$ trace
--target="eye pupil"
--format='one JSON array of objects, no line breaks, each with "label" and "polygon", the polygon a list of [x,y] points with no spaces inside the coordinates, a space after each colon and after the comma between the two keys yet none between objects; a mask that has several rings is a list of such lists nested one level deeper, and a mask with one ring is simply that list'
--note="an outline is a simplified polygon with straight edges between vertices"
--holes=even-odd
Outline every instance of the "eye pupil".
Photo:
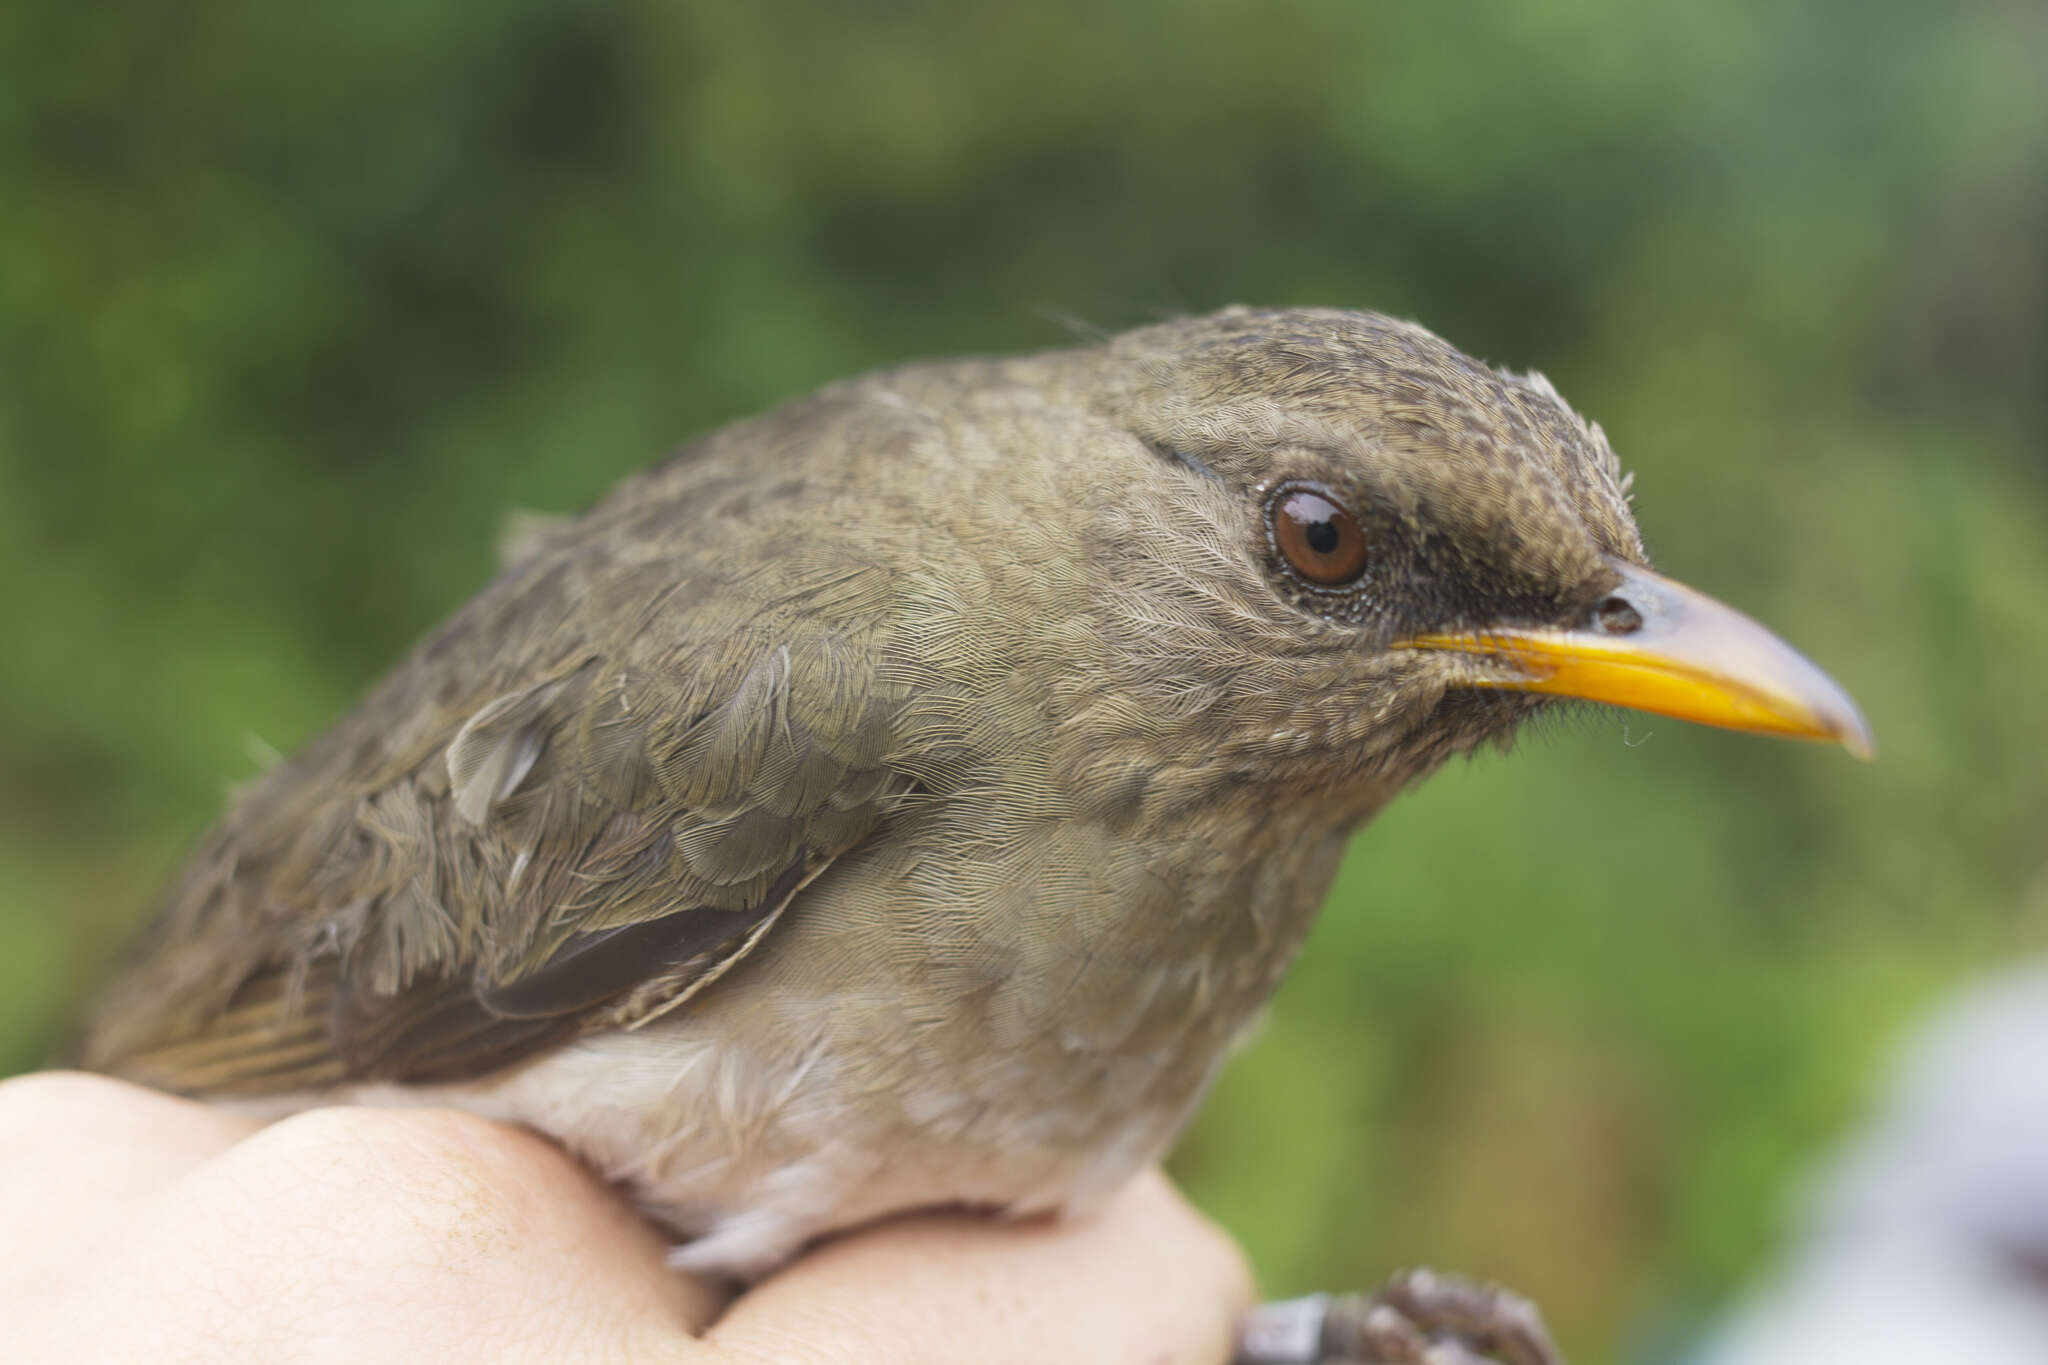
[{"label": "eye pupil", "polygon": [[1268,516],[1274,545],[1293,572],[1315,586],[1333,588],[1348,586],[1363,575],[1368,560],[1364,532],[1350,512],[1316,489],[1296,486],[1282,490],[1270,503]]}]

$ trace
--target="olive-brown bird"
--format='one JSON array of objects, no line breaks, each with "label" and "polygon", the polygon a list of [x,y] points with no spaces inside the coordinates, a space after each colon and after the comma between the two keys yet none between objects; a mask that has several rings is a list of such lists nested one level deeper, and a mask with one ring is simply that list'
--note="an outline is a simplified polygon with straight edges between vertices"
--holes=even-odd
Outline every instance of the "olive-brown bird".
[{"label": "olive-brown bird", "polygon": [[1649,572],[1609,444],[1541,379],[1487,369],[1419,327],[1363,312],[1237,309],[1046,355],[915,365],[857,379],[713,435],[621,485],[585,515],[525,535],[504,570],[332,730],[243,791],[182,872],[156,922],[89,1020],[86,1064],[165,1088],[279,1113],[333,1100],[451,1104],[548,1132],[673,1228],[685,1267],[757,1276],[822,1234],[902,1209],[956,1203],[1015,1213],[1086,1208],[1164,1152],[1281,978],[1329,884],[1346,837],[1405,786],[1565,696],[1870,748],[1853,704],[1809,663],[1743,616]]}]

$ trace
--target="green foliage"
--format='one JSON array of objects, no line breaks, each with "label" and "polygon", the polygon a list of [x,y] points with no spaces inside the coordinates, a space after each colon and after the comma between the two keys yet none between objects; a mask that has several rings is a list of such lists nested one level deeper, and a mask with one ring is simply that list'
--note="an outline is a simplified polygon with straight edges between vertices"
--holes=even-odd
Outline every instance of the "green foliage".
[{"label": "green foliage", "polygon": [[1197,1195],[1248,1241],[1274,1292],[1369,1279],[1416,1258],[1509,1278],[1543,1299],[1582,1360],[1683,1328],[1758,1267],[1797,1169],[1842,1127],[1910,1014],[1972,969],[2048,939],[2048,744],[2041,701],[2048,672],[2048,140],[2038,14],[2027,4],[1330,3],[691,5],[668,0],[148,5],[38,1],[0,8],[0,569],[10,589],[0,686],[0,1066],[32,1064],[249,756],[247,738],[293,747],[483,578],[504,508],[571,508],[684,437],[834,377],[912,355],[1026,347],[1228,301],[1362,305],[1418,317],[1477,355],[1550,373],[1637,469],[1643,522],[1663,567],[1781,627],[1863,699],[1882,744],[1880,763],[1606,714],[1571,722],[1429,785],[1367,832],[1261,1043],[1230,1073],[1178,1162]]}]

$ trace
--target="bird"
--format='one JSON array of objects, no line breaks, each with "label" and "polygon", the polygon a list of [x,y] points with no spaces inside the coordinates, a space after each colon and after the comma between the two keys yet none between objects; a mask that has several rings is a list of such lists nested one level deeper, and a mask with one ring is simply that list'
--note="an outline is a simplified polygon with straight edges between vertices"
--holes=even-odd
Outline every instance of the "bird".
[{"label": "bird", "polygon": [[496,575],[329,730],[236,793],[82,1023],[84,1066],[268,1116],[335,1102],[450,1105],[543,1132],[615,1184],[674,1237],[679,1268],[747,1282],[827,1235],[905,1210],[957,1205],[1007,1216],[1084,1213],[1165,1153],[1280,982],[1323,900],[1348,837],[1397,795],[1455,757],[1504,745],[1530,716],[1574,698],[1871,751],[1870,732],[1843,689],[1762,625],[1651,570],[1610,443],[1540,376],[1491,369],[1416,324],[1347,309],[1231,307],[1040,354],[913,363],[842,382],[701,438],[617,486],[577,517],[522,526]]}]

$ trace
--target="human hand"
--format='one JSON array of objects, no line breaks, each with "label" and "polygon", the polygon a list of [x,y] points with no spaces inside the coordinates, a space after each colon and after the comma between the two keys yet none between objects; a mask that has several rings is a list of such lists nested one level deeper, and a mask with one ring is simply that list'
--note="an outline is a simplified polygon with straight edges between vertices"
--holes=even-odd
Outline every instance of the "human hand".
[{"label": "human hand", "polygon": [[0,1355],[11,1361],[516,1362],[661,1361],[676,1365],[916,1365],[920,1362],[1166,1362],[1221,1365],[1251,1289],[1241,1254],[1152,1172],[1090,1219],[1011,1225],[958,1214],[903,1218],[829,1242],[731,1302],[666,1268],[663,1240],[573,1160],[532,1134],[454,1111],[336,1108],[312,1111],[268,1125],[100,1077],[52,1072],[0,1082]]}]

